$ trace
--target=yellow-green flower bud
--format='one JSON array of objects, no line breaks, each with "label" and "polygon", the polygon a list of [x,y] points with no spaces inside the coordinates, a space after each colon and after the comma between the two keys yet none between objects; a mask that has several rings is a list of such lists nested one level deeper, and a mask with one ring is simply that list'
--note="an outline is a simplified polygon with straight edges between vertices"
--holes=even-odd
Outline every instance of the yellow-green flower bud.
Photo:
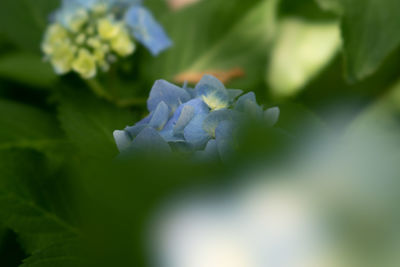
[{"label": "yellow-green flower bud", "polygon": [[111,40],[111,46],[112,50],[116,52],[119,56],[127,56],[133,53],[135,49],[135,45],[128,34],[127,35],[126,31],[121,31],[118,35]]},{"label": "yellow-green flower bud", "polygon": [[47,55],[52,54],[54,53],[54,49],[60,44],[64,43],[69,40],[68,39],[68,34],[67,30],[57,23],[50,25],[46,32],[44,40],[42,44],[42,49]]},{"label": "yellow-green flower bud", "polygon": [[97,24],[97,29],[99,34],[102,39],[106,40],[110,40],[114,38],[119,34],[120,34],[122,29],[122,25],[119,23],[115,23],[112,19],[108,18],[103,18],[105,19],[100,19]]},{"label": "yellow-green flower bud", "polygon": [[67,42],[64,42],[64,43],[57,45],[54,49],[51,57],[50,60],[53,66],[56,73],[59,74],[64,74],[70,71],[72,67],[72,64],[75,58],[75,56],[77,49],[76,47]]},{"label": "yellow-green flower bud", "polygon": [[102,43],[100,39],[101,38],[94,37],[87,39],[87,45],[92,48],[97,49],[102,47]]},{"label": "yellow-green flower bud", "polygon": [[79,32],[83,26],[84,24],[88,22],[89,16],[86,10],[84,9],[80,9],[70,18],[69,23],[69,25],[70,29],[74,32]]},{"label": "yellow-green flower bud", "polygon": [[85,43],[86,39],[86,38],[85,34],[81,33],[83,34],[79,34],[76,38],[75,40],[77,44],[81,45]]},{"label": "yellow-green flower bud", "polygon": [[73,61],[72,66],[73,70],[77,72],[84,78],[88,79],[93,78],[96,74],[97,73],[96,66],[96,60],[94,56],[86,49],[80,49],[77,58]]}]

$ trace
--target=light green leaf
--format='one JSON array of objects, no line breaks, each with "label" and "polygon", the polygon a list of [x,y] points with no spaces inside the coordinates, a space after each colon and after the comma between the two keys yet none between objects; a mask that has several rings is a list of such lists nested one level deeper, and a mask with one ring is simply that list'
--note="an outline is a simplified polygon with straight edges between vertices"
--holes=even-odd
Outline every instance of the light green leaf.
[{"label": "light green leaf", "polygon": [[346,65],[347,78],[351,81],[359,81],[374,73],[381,65],[388,55],[398,48],[400,44],[400,21],[399,17],[400,1],[396,0],[317,0],[322,7],[330,9],[342,15],[342,34],[344,41],[344,53]]},{"label": "light green leaf", "polygon": [[275,31],[275,20],[277,0],[241,1],[204,0],[197,4],[188,7],[177,13],[173,13],[165,18],[165,26],[174,43],[173,47],[158,58],[148,60],[149,65],[145,69],[150,70],[152,79],[164,78],[171,81],[179,74],[191,72],[196,73],[207,71],[228,71],[236,68],[240,68],[245,71],[245,77],[241,86],[247,87],[254,81],[260,78],[265,68],[269,46]]},{"label": "light green leaf", "polygon": [[339,32],[339,27],[337,22],[308,22],[297,19],[290,18],[282,21],[279,34],[272,52],[270,65],[268,69],[267,80],[273,94],[279,97],[290,96],[294,95],[300,90],[324,68],[332,59],[336,55],[341,43]]},{"label": "light green leaf", "polygon": [[28,85],[37,87],[42,88],[47,88],[53,85],[57,78],[49,63],[44,62],[43,58],[36,54],[30,53],[11,53],[0,57],[0,77],[8,79]]},{"label": "light green leaf", "polygon": [[58,128],[58,124],[54,117],[45,112],[33,107],[15,102],[2,99],[0,99],[0,149],[4,149],[14,147],[34,148],[40,150],[61,142],[60,131]]}]

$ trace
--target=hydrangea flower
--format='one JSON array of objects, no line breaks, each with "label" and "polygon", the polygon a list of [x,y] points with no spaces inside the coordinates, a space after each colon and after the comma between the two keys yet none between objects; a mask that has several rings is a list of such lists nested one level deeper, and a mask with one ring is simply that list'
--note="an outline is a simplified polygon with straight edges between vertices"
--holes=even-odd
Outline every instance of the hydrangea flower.
[{"label": "hydrangea flower", "polygon": [[74,70],[84,78],[88,79],[94,77],[100,69],[107,72],[109,65],[119,57],[126,57],[135,51],[136,41],[145,46],[153,55],[157,55],[164,50],[171,46],[171,42],[161,26],[157,23],[150,12],[142,6],[140,0],[63,0],[61,8],[54,13],[50,24],[47,29],[42,44],[42,50],[58,74],[64,74]]},{"label": "hydrangea flower", "polygon": [[219,157],[224,160],[228,157],[235,148],[235,134],[241,121],[246,120],[250,116],[271,126],[277,122],[279,115],[279,108],[275,107],[264,110],[263,106],[257,105],[255,94],[251,92],[244,94],[242,90],[228,89],[216,78],[206,74],[194,88],[179,87],[164,80],[157,80],[151,91],[147,103],[147,107],[150,113],[147,117],[130,127],[126,127],[123,131],[118,130],[114,131],[114,137],[119,151],[123,154],[139,152],[163,152],[180,151],[192,153],[201,157]]}]

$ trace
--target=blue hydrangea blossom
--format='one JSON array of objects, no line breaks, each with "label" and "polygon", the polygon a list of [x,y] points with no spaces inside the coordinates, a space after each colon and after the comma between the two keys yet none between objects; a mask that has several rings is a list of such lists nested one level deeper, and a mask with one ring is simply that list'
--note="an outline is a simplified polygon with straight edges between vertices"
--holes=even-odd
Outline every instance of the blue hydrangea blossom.
[{"label": "blue hydrangea blossom", "polygon": [[181,151],[191,153],[201,157],[219,157],[223,159],[229,156],[235,148],[235,134],[241,121],[251,116],[270,126],[274,125],[279,117],[279,108],[275,107],[264,110],[262,106],[257,104],[255,94],[251,92],[244,94],[242,90],[228,89],[216,78],[206,74],[194,88],[179,87],[164,80],[157,80],[151,91],[147,103],[149,115],[134,125],[121,130],[114,131],[114,137],[118,148],[123,155],[140,151],[162,152]]},{"label": "blue hydrangea blossom", "polygon": [[51,22],[46,31],[42,45],[42,49],[46,57],[51,63],[58,74],[62,74],[72,71],[79,73],[82,77],[88,79],[94,77],[100,69],[107,72],[110,64],[116,61],[118,57],[127,57],[135,51],[135,41],[141,43],[155,56],[171,46],[171,41],[162,28],[149,11],[142,5],[140,0],[63,0],[60,8],[52,16]]}]

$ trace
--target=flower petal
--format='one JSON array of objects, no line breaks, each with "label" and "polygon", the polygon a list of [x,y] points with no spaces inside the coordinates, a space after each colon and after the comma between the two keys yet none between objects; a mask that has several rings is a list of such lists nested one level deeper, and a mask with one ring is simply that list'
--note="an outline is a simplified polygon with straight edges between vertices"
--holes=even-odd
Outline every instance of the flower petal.
[{"label": "flower petal", "polygon": [[215,131],[219,124],[221,122],[226,120],[231,121],[237,122],[240,118],[240,114],[233,110],[227,109],[221,109],[223,110],[219,110],[211,112],[204,120],[203,125],[203,129],[211,136],[215,137]]},{"label": "flower petal", "polygon": [[271,127],[277,123],[280,115],[280,109],[277,107],[267,109],[264,113],[264,118],[269,126]]},{"label": "flower petal", "polygon": [[196,86],[195,90],[198,97],[201,97],[206,104],[212,109],[220,109],[228,107],[229,103],[229,96],[228,92],[223,84],[216,78],[210,75],[205,75]]},{"label": "flower petal", "polygon": [[149,123],[148,125],[158,130],[160,130],[164,127],[168,120],[170,111],[169,112],[169,107],[166,105],[164,101],[161,101],[157,106],[157,107],[154,112],[152,118]]},{"label": "flower petal", "polygon": [[158,105],[162,100],[166,103],[170,109],[173,113],[179,105],[186,102],[190,99],[190,95],[183,89],[164,80],[157,80],[151,90],[149,98],[147,102],[147,106],[149,111],[153,111]]},{"label": "flower petal", "polygon": [[207,116],[206,114],[200,114],[196,116],[195,116],[185,128],[184,131],[184,135],[185,139],[188,143],[192,144],[195,149],[198,149],[203,147],[208,141],[211,137],[202,127],[204,120]]},{"label": "flower petal", "polygon": [[121,151],[120,152],[125,150],[129,147],[132,142],[132,140],[127,132],[125,131],[115,130],[113,133],[114,138],[119,151]]},{"label": "flower petal", "polygon": [[164,50],[168,48],[173,44],[160,24],[155,20],[153,16],[148,10],[143,7],[139,6],[133,6],[125,13],[125,21],[130,27],[136,40],[141,43],[148,48],[153,55],[157,55]]},{"label": "flower petal", "polygon": [[186,126],[194,116],[194,107],[189,105],[185,105],[182,110],[178,120],[177,119],[176,123],[173,128],[173,133],[176,134],[183,133],[183,131]]},{"label": "flower petal", "polygon": [[261,119],[263,115],[263,107],[257,104],[255,95],[253,92],[249,92],[238,99],[236,104],[235,106],[235,110],[245,113],[252,116],[257,119]]},{"label": "flower petal", "polygon": [[157,152],[166,153],[171,151],[170,147],[168,144],[160,135],[156,130],[150,127],[146,127],[139,133],[133,141],[130,146],[130,150],[132,150],[132,152],[138,152],[153,153]]},{"label": "flower petal", "polygon": [[215,133],[216,140],[218,152],[220,156],[223,161],[227,161],[234,153],[234,142],[235,126],[233,122],[231,121],[227,121],[227,120],[219,123],[218,127],[216,128]]}]

